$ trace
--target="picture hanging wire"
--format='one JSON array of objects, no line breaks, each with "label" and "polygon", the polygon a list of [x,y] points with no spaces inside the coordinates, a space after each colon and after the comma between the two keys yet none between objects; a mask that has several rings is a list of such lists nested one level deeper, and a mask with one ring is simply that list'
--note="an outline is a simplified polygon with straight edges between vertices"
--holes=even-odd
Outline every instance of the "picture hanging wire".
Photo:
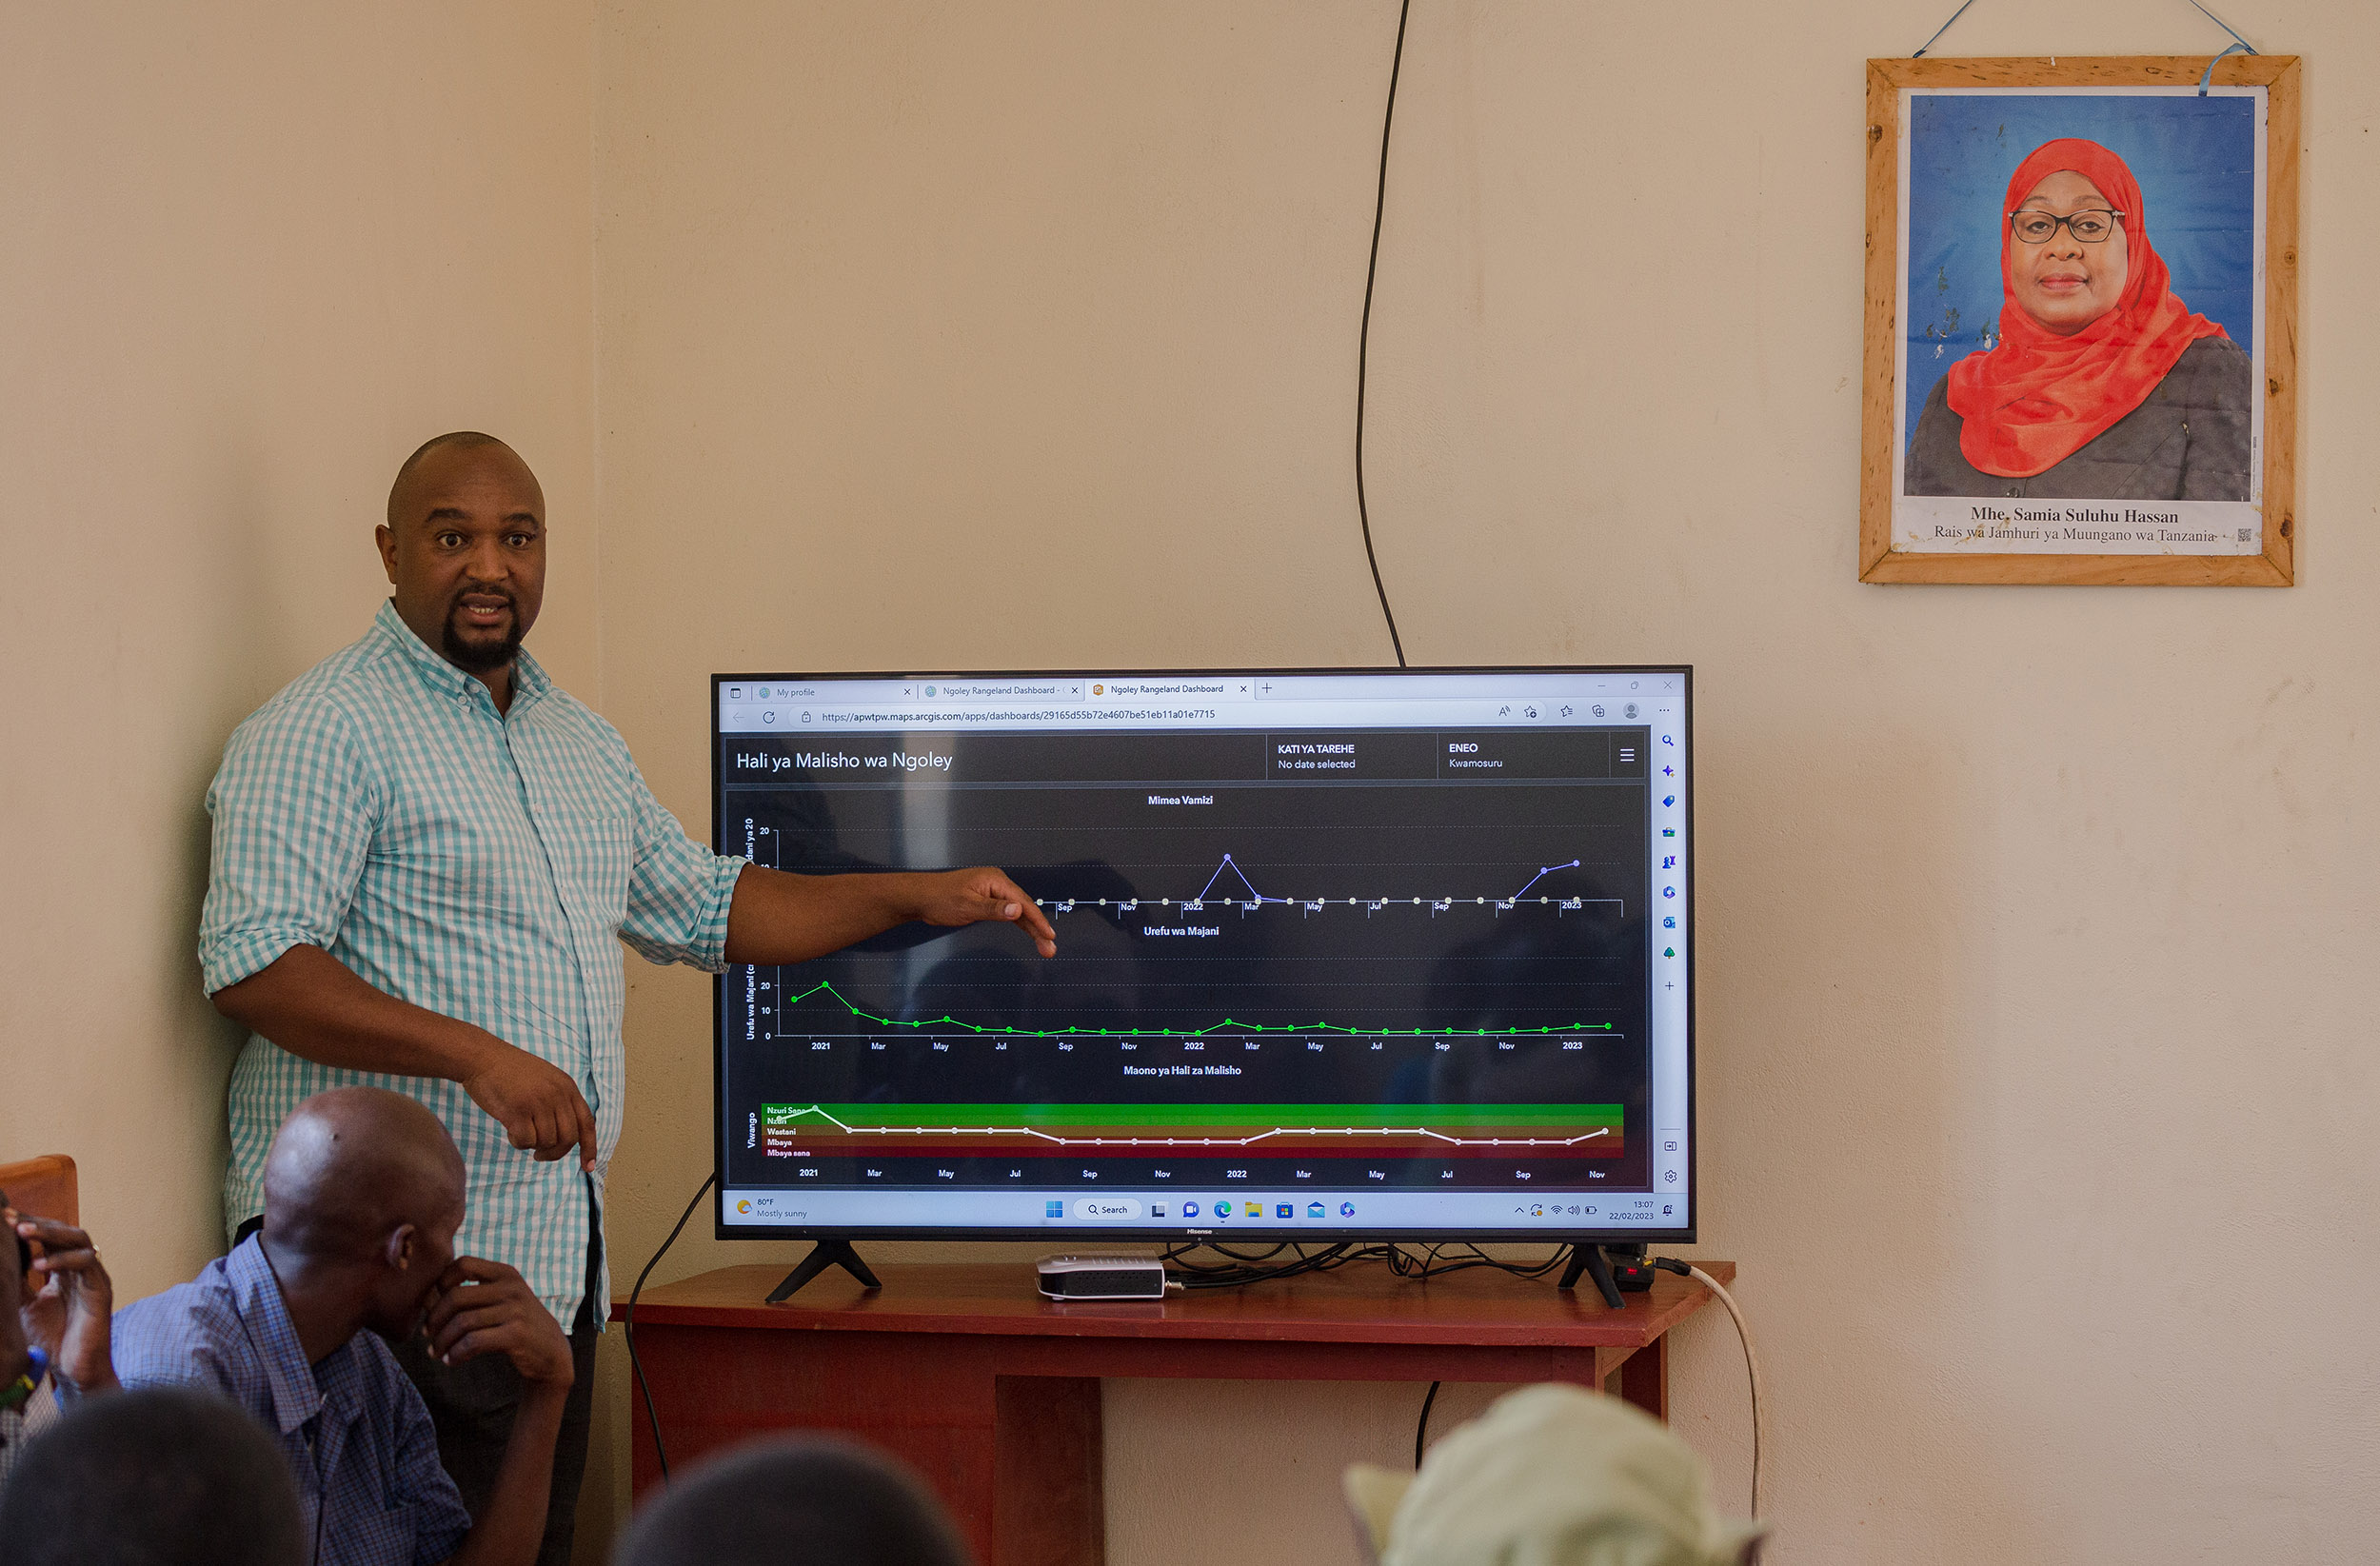
[{"label": "picture hanging wire", "polygon": [[2226,22],[2196,0],[2191,0],[2193,7],[2226,31],[2235,41],[2210,60],[2199,84],[2198,96],[2208,96],[2212,69],[2220,60],[2232,54],[2241,52],[2254,54],[2259,51]]},{"label": "picture hanging wire", "polygon": [[2252,47],[2241,41],[2228,47],[2210,60],[2206,69],[2202,74],[2197,96],[2208,97],[2212,69],[2220,60],[2231,55],[2243,52],[2253,54],[2257,52]]},{"label": "picture hanging wire", "polygon": [[[2259,52],[2232,28],[2197,0],[2190,0],[2191,4],[2232,38],[2234,43],[2211,59],[2199,85],[2199,96],[2207,96],[2213,66],[2223,58],[2241,52],[2252,54]],[[1947,20],[1913,54],[1912,58],[1922,58],[1947,30],[1971,8],[1975,0],[1963,0]]]},{"label": "picture hanging wire", "polygon": [[1922,58],[1938,39],[1973,4],[1975,0],[1962,0],[1962,2],[1945,22],[1913,54],[1912,58]]}]

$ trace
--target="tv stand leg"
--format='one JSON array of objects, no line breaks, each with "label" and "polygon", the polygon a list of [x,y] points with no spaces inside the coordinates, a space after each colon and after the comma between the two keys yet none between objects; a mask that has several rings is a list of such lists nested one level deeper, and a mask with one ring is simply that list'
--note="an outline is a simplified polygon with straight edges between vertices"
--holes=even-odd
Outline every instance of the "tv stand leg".
[{"label": "tv stand leg", "polygon": [[772,1305],[782,1302],[830,1267],[840,1267],[853,1276],[867,1290],[882,1288],[881,1282],[847,1240],[831,1239],[815,1242],[813,1249],[804,1259],[766,1298],[765,1302]]},{"label": "tv stand leg", "polygon": [[1572,1248],[1571,1259],[1558,1285],[1563,1292],[1574,1290],[1582,1273],[1591,1278],[1608,1308],[1616,1310],[1624,1308],[1624,1302],[1611,1268],[1609,1259],[1601,1245],[1575,1244]]}]

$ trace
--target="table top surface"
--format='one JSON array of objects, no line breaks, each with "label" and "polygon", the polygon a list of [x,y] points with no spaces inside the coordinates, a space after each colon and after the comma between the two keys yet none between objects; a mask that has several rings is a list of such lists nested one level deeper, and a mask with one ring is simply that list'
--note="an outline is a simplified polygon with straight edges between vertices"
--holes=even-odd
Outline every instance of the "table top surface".
[{"label": "table top surface", "polygon": [[[841,1270],[830,1270],[780,1306],[764,1302],[785,1270],[782,1264],[731,1266],[645,1290],[637,1308],[637,1325],[982,1336],[1083,1337],[1511,1346],[1646,1346],[1710,1298],[1699,1283],[1660,1272],[1651,1291],[1626,1295],[1622,1310],[1609,1310],[1585,1279],[1575,1293],[1557,1290],[1553,1275],[1527,1280],[1483,1267],[1418,1282],[1373,1264],[1231,1289],[1177,1292],[1161,1301],[1101,1302],[1057,1301],[1041,1297],[1031,1262],[876,1265],[883,1288],[869,1292]],[[1735,1276],[1733,1262],[1697,1259],[1697,1265],[1724,1284]],[[625,1300],[614,1301],[612,1319],[625,1318]]]}]

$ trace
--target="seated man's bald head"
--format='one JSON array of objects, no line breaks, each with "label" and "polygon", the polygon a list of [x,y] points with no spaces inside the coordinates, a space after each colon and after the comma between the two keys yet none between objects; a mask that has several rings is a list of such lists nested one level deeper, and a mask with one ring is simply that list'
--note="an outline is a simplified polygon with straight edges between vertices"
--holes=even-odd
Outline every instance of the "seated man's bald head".
[{"label": "seated man's bald head", "polygon": [[459,1218],[465,1198],[465,1163],[444,1125],[431,1111],[412,1098],[381,1089],[358,1086],[327,1090],[302,1102],[278,1130],[265,1170],[265,1237],[270,1249],[323,1261],[361,1261],[371,1258],[401,1224],[426,1230]]}]

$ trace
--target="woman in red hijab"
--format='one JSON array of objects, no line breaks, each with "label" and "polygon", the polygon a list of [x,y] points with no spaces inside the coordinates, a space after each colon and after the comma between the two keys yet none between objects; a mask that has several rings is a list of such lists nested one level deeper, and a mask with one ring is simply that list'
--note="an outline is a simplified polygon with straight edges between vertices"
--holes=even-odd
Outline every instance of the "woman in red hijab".
[{"label": "woman in red hijab", "polygon": [[2192,312],[2172,290],[2167,268],[2151,245],[2139,188],[2125,162],[2093,141],[2068,138],[2046,143],[2021,162],[2009,184],[2000,235],[2005,301],[1996,346],[1956,363],[1925,404],[1904,467],[1908,494],[2067,499],[2248,500],[2252,378],[2249,356],[2217,324]]}]

